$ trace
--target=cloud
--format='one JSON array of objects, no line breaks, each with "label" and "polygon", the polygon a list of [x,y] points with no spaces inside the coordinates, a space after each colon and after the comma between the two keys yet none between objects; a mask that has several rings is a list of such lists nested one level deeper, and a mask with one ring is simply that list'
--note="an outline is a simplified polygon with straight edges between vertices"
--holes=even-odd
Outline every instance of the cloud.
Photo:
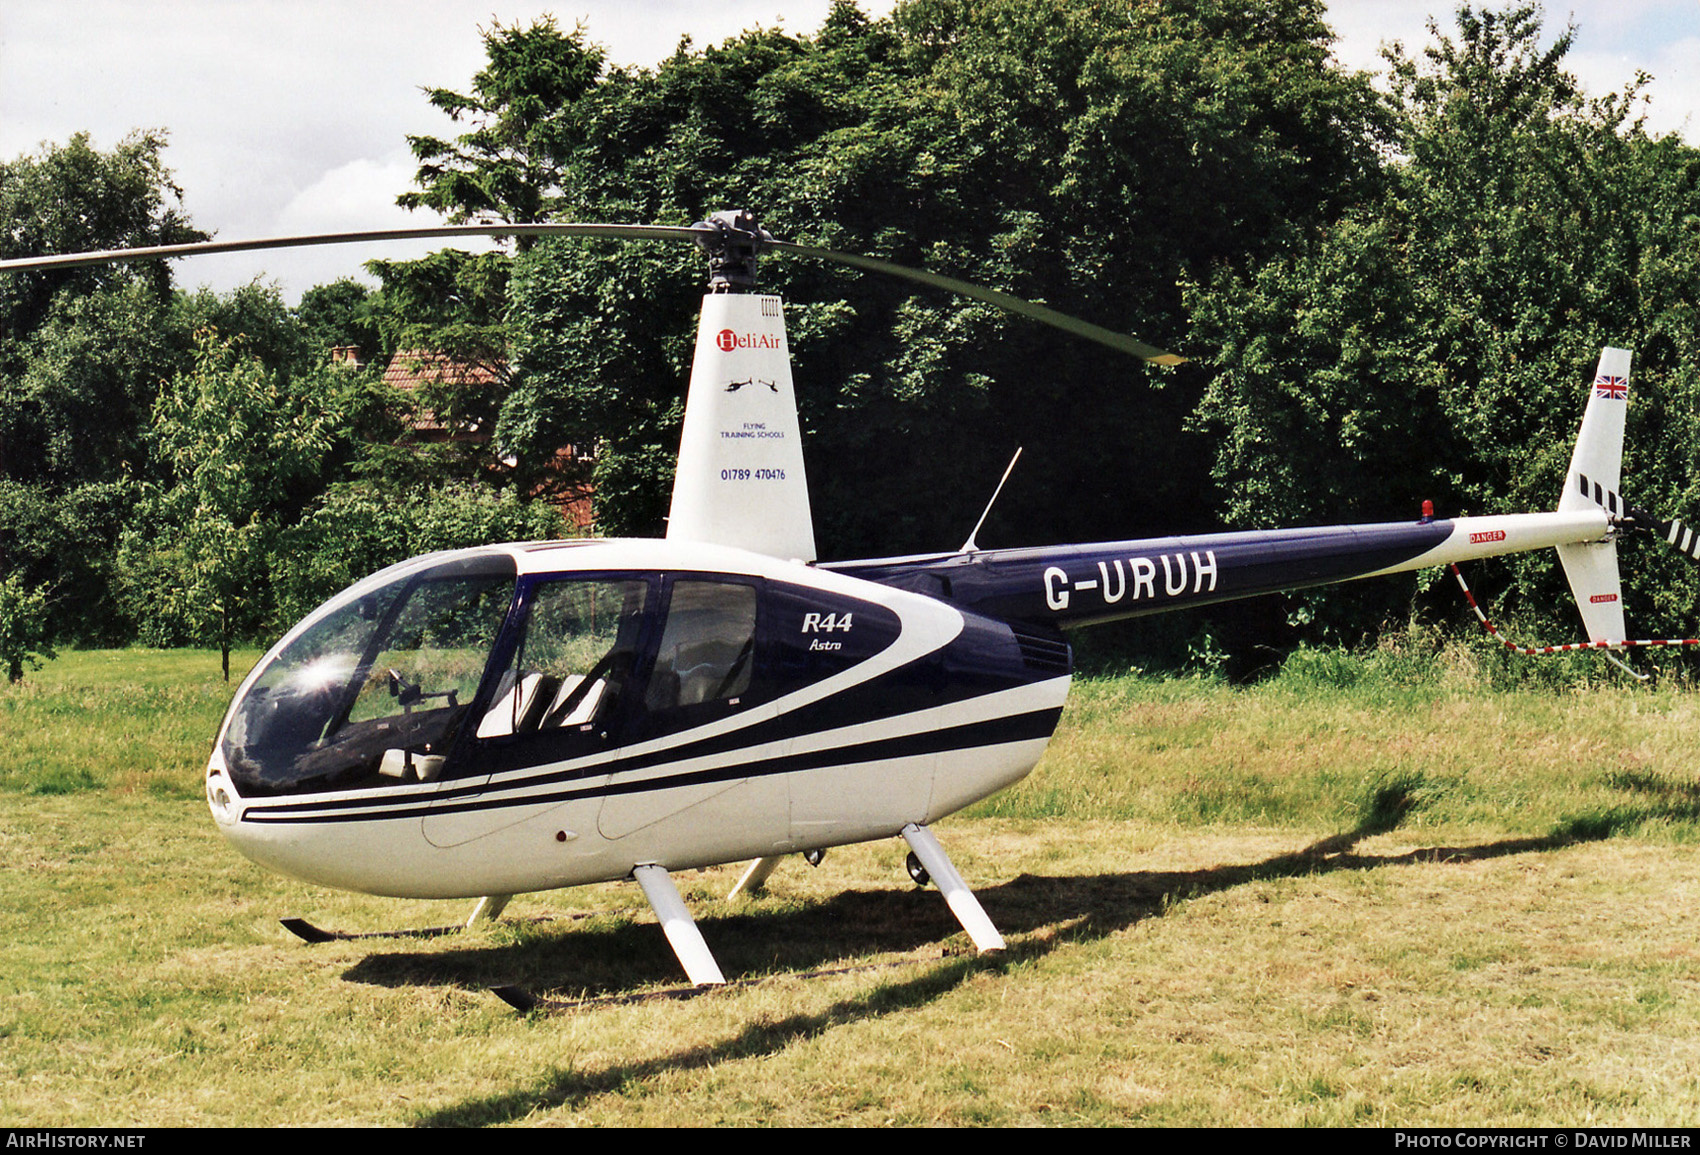
[{"label": "cloud", "polygon": [[412,156],[403,148],[379,158],[359,158],[328,170],[289,199],[276,216],[280,228],[287,233],[318,232],[358,228],[405,227],[411,224],[432,223],[397,206],[396,197],[411,188],[415,167]]}]

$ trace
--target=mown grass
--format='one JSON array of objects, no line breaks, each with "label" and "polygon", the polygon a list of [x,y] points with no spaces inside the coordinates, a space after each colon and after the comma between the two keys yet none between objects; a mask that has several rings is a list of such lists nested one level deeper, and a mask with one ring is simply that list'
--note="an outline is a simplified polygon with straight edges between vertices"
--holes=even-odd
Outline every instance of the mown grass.
[{"label": "mown grass", "polygon": [[1695,837],[1700,800],[1693,769],[1700,764],[1700,702],[1678,670],[1650,689],[1613,673],[1590,654],[1566,662],[1511,664],[1500,653],[1432,639],[1405,637],[1367,654],[1300,650],[1273,677],[1247,688],[1200,678],[1097,677],[1076,679],[1067,717],[1039,774],[970,813],[1031,818],[1093,815],[1156,824],[1206,825],[1258,823],[1344,829],[1364,820],[1418,827],[1449,826],[1588,837],[1622,832],[1683,841]]},{"label": "mown grass", "polygon": [[222,681],[217,651],[69,651],[18,685],[0,687],[0,793],[73,794],[90,790],[147,790],[176,798],[201,797],[200,777],[214,736],[236,686],[259,655],[255,652],[232,653],[232,683]]},{"label": "mown grass", "polygon": [[[640,997],[681,984],[677,965],[633,886],[598,887],[516,899],[507,923],[459,937],[300,945],[276,925],[280,914],[362,929],[458,922],[464,905],[402,902],[318,890],[261,872],[224,846],[199,799],[203,756],[228,699],[215,653],[67,654],[0,699],[0,1117],[10,1125],[641,1124],[1691,1125],[1700,1120],[1700,807],[1694,694],[1675,676],[1649,687],[1623,685],[1582,667],[1524,676],[1468,649],[1408,643],[1371,655],[1301,654],[1259,686],[1128,676],[1081,679],[1048,758],[1027,781],[940,825],[939,835],[1011,944],[1000,958],[975,958],[936,892],[908,887],[899,843],[835,849],[815,871],[789,859],[757,899],[726,903],[736,866],[679,879],[728,975],[757,982],[685,1001]],[[487,991],[508,982],[586,1004],[568,1013],[517,1015]]]}]

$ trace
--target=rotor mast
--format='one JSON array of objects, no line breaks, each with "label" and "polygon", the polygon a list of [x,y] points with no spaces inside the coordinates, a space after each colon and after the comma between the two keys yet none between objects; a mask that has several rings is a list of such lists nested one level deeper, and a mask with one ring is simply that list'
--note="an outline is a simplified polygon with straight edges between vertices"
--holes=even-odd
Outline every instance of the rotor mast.
[{"label": "rotor mast", "polygon": [[760,251],[775,240],[748,211],[721,212],[691,227],[696,242],[709,257],[710,280],[703,299],[682,429],[667,531],[667,539],[727,545],[785,559],[814,561],[816,550],[781,298],[756,290],[756,263]]}]

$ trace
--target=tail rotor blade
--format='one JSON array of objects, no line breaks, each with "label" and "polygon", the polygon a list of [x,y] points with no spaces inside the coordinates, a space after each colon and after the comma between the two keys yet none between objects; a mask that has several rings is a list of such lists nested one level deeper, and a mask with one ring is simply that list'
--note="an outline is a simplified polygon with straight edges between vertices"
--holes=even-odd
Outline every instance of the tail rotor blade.
[{"label": "tail rotor blade", "polygon": [[1582,474],[1576,474],[1578,492],[1588,497],[1613,516],[1623,528],[1639,529],[1658,534],[1670,545],[1700,564],[1700,533],[1677,518],[1666,519],[1642,508],[1631,505],[1618,493],[1601,485]]},{"label": "tail rotor blade", "polygon": [[1632,509],[1630,514],[1638,524],[1643,524],[1662,535],[1667,543],[1700,564],[1700,535],[1692,528],[1687,526],[1679,519],[1664,520],[1644,510]]}]

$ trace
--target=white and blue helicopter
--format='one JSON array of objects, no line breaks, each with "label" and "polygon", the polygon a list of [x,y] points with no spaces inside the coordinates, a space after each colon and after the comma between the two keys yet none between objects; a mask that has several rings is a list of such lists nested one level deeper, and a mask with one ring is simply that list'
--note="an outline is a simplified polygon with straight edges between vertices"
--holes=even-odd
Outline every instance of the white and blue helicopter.
[{"label": "white and blue helicopter", "polygon": [[[1046,750],[1071,684],[1070,627],[1548,547],[1557,548],[1594,649],[1653,644],[1627,641],[1615,541],[1627,529],[1652,529],[1697,558],[1693,531],[1626,506],[1618,492],[1630,352],[1603,351],[1556,511],[1010,549],[962,548],[923,556],[818,562],[781,299],[755,291],[756,257],[768,251],[826,259],[968,295],[1162,365],[1182,360],[1122,335],[996,291],[890,263],[776,240],[745,213],[725,213],[688,227],[565,224],[462,226],[199,244],[0,261],[5,272],[303,245],[420,237],[564,236],[695,241],[710,257],[665,540],[558,540],[501,544],[418,557],[372,575],[314,611],[268,651],[236,692],[205,771],[206,798],[221,833],[252,860],[307,882],[385,896],[478,900],[468,923],[497,916],[514,894],[629,878],[639,883],[693,985],[723,984],[723,975],[671,879],[679,870],[750,861],[733,893],[760,887],[783,856],[901,836],[915,881],[935,881],[978,951],[1000,950],[1003,939],[931,831],[941,819],[1026,777]],[[303,938],[342,937],[290,919]]]}]

